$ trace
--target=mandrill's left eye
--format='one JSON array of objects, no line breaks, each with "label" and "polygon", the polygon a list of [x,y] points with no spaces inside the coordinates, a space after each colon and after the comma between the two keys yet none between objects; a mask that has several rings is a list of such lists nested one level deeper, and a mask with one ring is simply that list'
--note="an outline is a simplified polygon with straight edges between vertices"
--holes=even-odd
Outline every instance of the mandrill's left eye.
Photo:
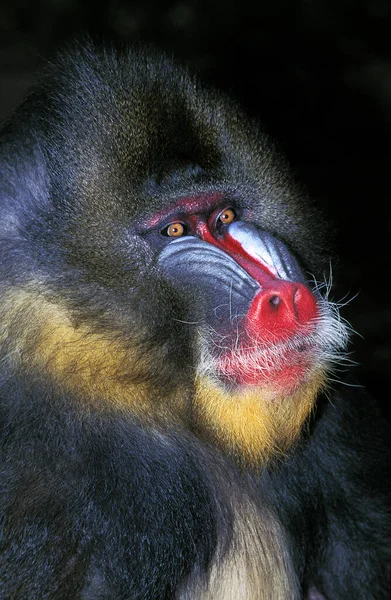
[{"label": "mandrill's left eye", "polygon": [[218,215],[217,220],[217,224],[228,224],[232,223],[235,219],[236,215],[235,211],[231,208],[226,208]]},{"label": "mandrill's left eye", "polygon": [[185,227],[182,223],[178,222],[175,222],[170,224],[164,228],[161,232],[163,235],[176,238],[176,237],[180,237],[186,234]]}]

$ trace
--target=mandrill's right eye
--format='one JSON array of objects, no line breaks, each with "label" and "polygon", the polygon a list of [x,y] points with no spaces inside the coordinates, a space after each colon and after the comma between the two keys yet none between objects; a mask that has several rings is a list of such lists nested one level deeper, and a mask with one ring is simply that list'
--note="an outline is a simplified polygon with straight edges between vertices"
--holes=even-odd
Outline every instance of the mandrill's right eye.
[{"label": "mandrill's right eye", "polygon": [[185,225],[179,222],[175,222],[170,224],[163,229],[162,228],[161,234],[165,236],[177,238],[182,236],[186,234]]}]

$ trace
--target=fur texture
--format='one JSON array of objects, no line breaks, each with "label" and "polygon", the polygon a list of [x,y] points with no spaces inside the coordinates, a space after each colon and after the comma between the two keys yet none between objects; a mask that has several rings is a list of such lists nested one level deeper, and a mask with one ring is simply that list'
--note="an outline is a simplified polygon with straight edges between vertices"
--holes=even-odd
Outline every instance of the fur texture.
[{"label": "fur texture", "polygon": [[[295,183],[269,139],[228,100],[206,88],[167,58],[143,51],[99,50],[88,44],[74,47],[49,67],[19,110],[2,128],[0,156],[0,416],[1,437],[0,480],[0,597],[18,600],[180,600],[298,600],[318,595],[329,600],[388,600],[390,590],[389,431],[372,402],[360,388],[328,389],[327,379],[346,344],[346,331],[333,305],[322,299],[316,332],[305,340],[313,345],[313,368],[287,397],[266,386],[241,389],[216,377],[214,348],[219,342],[218,334],[198,325],[197,289],[181,294],[158,267],[160,236],[154,242],[144,223],[157,223],[179,199],[218,194],[235,201],[248,221],[280,238],[300,262],[301,267],[321,280],[328,261],[325,229],[320,214]],[[286,352],[302,352],[302,337],[281,348],[256,348],[231,354],[245,370],[279,368]]]}]

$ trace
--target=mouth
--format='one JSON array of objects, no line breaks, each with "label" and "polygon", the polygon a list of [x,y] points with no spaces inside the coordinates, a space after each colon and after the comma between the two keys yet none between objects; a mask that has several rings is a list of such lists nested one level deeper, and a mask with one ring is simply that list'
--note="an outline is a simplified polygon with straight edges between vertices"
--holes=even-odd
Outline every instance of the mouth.
[{"label": "mouth", "polygon": [[221,353],[217,359],[216,366],[218,377],[222,380],[238,386],[258,386],[272,390],[277,393],[286,395],[295,392],[310,376],[319,364],[319,354],[316,350],[314,343],[303,336],[298,335],[294,338],[274,345],[259,344],[256,340],[238,344],[233,348]]}]

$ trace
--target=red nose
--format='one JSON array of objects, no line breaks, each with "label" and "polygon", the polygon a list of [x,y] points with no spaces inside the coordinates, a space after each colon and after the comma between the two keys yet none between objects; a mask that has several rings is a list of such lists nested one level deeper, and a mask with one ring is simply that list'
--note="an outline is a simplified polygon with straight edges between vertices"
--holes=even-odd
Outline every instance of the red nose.
[{"label": "red nose", "polygon": [[246,316],[246,328],[248,332],[264,342],[270,342],[274,343],[286,340],[297,332],[305,330],[305,326],[316,316],[318,310],[315,297],[305,285],[294,282],[273,279],[264,286],[262,290],[255,297]]}]

